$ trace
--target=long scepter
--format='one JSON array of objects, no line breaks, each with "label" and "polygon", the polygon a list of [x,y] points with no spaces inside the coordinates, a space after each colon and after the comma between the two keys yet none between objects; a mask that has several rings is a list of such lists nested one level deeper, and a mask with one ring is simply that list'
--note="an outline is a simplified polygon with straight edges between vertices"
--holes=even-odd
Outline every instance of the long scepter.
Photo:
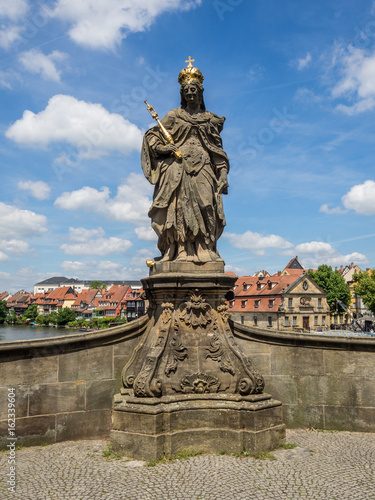
[{"label": "long scepter", "polygon": [[[144,101],[147,106],[147,108],[151,115],[156,121],[157,122],[164,137],[169,144],[174,144],[173,138],[172,138],[171,134],[167,131],[160,121],[157,113],[153,107],[153,106],[149,105],[146,99],[145,101]],[[182,154],[180,150],[173,152],[174,156],[178,159],[181,160],[182,158]]]}]

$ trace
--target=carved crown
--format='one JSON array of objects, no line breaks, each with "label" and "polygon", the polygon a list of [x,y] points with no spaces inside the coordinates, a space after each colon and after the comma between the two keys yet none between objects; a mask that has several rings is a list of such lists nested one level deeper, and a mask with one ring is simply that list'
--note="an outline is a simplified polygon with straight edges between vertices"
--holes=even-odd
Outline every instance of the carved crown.
[{"label": "carved crown", "polygon": [[203,83],[204,77],[200,70],[197,68],[193,67],[192,62],[196,61],[189,56],[188,60],[184,61],[189,64],[188,65],[188,66],[180,71],[178,78],[178,82],[182,85],[187,83],[198,82],[201,84]]}]

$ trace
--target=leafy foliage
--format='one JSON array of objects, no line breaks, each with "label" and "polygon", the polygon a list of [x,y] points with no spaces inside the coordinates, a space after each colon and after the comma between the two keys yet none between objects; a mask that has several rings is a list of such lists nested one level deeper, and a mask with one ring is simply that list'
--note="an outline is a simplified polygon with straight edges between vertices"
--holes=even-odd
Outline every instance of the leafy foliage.
[{"label": "leafy foliage", "polygon": [[61,326],[66,324],[71,321],[74,321],[76,317],[76,312],[66,307],[65,307],[58,312],[56,316],[56,324]]},{"label": "leafy foliage", "polygon": [[30,319],[34,320],[37,316],[38,314],[37,305],[35,304],[30,305],[23,315],[23,319]]},{"label": "leafy foliage", "polygon": [[[336,299],[342,301],[347,308],[350,304],[351,298],[350,290],[349,286],[337,270],[333,271],[332,267],[324,264],[318,267],[317,271],[315,272],[310,268],[307,273],[327,294],[327,301],[332,312],[336,312]],[[339,310],[342,311],[342,309],[339,305]]]},{"label": "leafy foliage", "polygon": [[0,301],[0,324],[4,323],[5,320],[8,314],[7,307],[6,308],[7,304],[6,301],[2,300],[4,301]]},{"label": "leafy foliage", "polygon": [[103,289],[107,290],[107,285],[99,280],[93,280],[90,285],[90,289]]},{"label": "leafy foliage", "polygon": [[361,296],[362,299],[371,312],[375,315],[375,267],[372,271],[368,272],[362,272],[354,274],[353,278],[356,284],[354,286],[355,293]]}]

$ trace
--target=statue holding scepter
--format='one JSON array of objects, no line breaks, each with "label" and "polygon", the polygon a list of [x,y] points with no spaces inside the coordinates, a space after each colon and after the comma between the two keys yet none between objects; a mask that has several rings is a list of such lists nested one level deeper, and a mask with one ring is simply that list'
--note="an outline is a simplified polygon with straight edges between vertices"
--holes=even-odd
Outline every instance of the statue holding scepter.
[{"label": "statue holding scepter", "polygon": [[[203,98],[203,74],[192,65],[193,60],[189,57],[188,66],[181,71],[178,78],[180,84],[181,106],[172,110],[161,120],[160,125],[149,130],[145,133],[142,149],[142,169],[147,179],[155,186],[153,202],[149,212],[153,227],[158,237],[158,247],[162,254],[161,261],[180,261],[205,262],[222,261],[217,251],[217,241],[226,225],[221,194],[227,194],[229,163],[228,158],[222,147],[222,141],[220,135],[225,119],[206,110]],[[154,109],[148,105],[149,113],[157,115]]]}]

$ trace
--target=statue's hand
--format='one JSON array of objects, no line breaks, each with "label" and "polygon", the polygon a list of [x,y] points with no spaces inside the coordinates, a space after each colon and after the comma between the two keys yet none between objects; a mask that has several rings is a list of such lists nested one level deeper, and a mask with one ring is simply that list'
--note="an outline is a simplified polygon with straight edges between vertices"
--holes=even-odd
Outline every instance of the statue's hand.
[{"label": "statue's hand", "polygon": [[171,154],[175,153],[178,149],[175,144],[167,144],[165,145],[159,145],[155,148],[157,153],[162,154]]},{"label": "statue's hand", "polygon": [[220,173],[218,181],[218,189],[219,193],[223,193],[222,192],[226,193],[227,191],[228,186],[229,186],[227,178],[227,172],[225,168],[220,169]]}]

